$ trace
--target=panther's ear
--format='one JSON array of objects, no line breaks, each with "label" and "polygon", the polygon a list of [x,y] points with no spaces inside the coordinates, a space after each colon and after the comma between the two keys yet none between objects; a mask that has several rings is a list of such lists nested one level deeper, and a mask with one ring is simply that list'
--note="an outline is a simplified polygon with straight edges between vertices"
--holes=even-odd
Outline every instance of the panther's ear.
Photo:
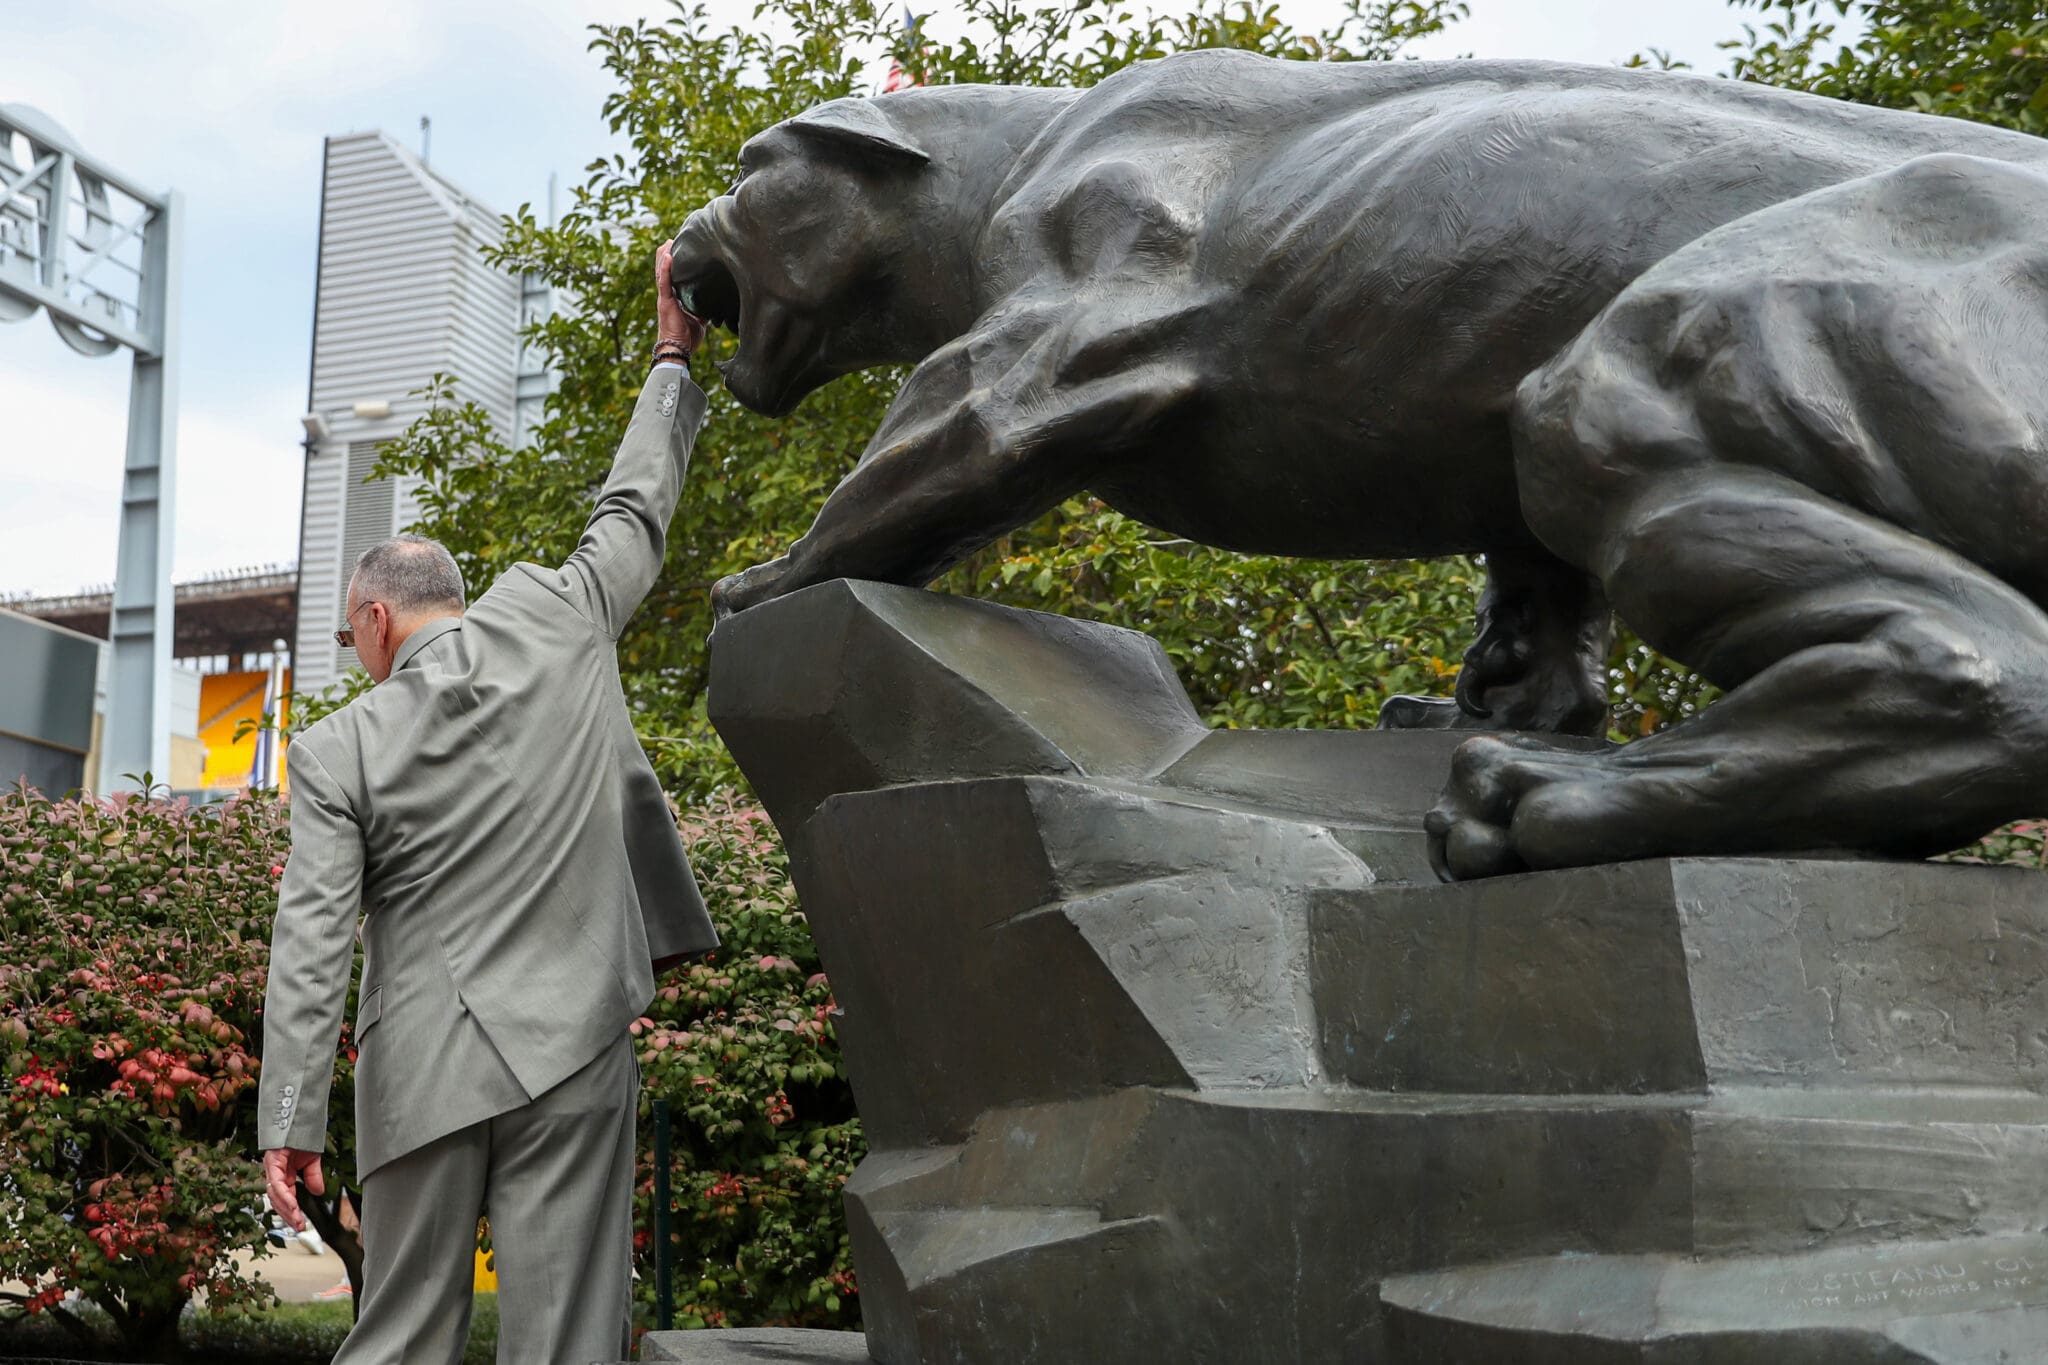
[{"label": "panther's ear", "polygon": [[818,144],[823,149],[844,153],[856,158],[913,170],[928,164],[930,158],[924,151],[906,139],[898,129],[865,98],[843,98],[824,103],[786,122],[784,126],[792,133]]}]

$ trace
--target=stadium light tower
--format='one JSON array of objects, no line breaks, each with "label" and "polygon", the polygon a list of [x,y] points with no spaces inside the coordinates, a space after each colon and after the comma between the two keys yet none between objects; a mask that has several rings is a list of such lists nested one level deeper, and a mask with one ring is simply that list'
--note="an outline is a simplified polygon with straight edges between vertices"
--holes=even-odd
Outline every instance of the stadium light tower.
[{"label": "stadium light tower", "polygon": [[0,104],[0,321],[22,321],[43,310],[65,342],[86,357],[103,357],[125,346],[133,355],[117,572],[109,626],[112,667],[98,787],[107,789],[124,774],[151,773],[158,782],[169,777],[170,678],[173,638],[172,566],[181,198],[177,191],[148,192],[83,152],[58,124],[32,108]]}]

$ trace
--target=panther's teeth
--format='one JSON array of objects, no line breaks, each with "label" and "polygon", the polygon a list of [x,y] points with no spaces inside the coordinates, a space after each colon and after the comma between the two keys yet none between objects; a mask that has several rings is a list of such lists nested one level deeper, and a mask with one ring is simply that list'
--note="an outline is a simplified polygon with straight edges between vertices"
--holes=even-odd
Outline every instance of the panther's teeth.
[{"label": "panther's teeth", "polygon": [[684,309],[694,315],[702,316],[696,301],[696,285],[692,283],[681,287],[678,293],[679,300]]}]

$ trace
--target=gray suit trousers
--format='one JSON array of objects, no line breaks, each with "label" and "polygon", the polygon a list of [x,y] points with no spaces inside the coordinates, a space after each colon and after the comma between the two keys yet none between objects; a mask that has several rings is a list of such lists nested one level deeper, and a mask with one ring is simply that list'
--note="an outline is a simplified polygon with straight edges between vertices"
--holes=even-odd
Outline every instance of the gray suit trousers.
[{"label": "gray suit trousers", "polygon": [[499,1365],[583,1365],[628,1359],[635,1119],[640,1078],[629,1038],[623,1035],[593,1061],[527,1105],[456,1131],[377,1168],[364,1180],[362,1222],[367,1278],[359,1319],[333,1365],[460,1365],[470,1320],[474,1235],[479,1214],[489,1213],[500,1288]]}]

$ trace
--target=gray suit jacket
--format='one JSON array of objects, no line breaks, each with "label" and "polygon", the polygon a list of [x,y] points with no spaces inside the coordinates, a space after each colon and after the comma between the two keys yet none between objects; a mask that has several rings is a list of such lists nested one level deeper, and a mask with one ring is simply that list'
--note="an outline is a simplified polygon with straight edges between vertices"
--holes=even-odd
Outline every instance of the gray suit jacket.
[{"label": "gray suit jacket", "polygon": [[615,639],[656,578],[705,398],[679,369],[651,376],[578,549],[559,570],[521,563],[506,573],[462,616],[431,621],[406,640],[386,681],[304,732],[288,751],[292,847],[281,885],[264,1012],[259,1146],[320,1150],[359,917],[365,963],[355,1031],[359,1175],[446,1134],[531,1101],[613,1045],[653,997],[652,961],[717,946],[668,804],[632,730],[617,670]]}]

